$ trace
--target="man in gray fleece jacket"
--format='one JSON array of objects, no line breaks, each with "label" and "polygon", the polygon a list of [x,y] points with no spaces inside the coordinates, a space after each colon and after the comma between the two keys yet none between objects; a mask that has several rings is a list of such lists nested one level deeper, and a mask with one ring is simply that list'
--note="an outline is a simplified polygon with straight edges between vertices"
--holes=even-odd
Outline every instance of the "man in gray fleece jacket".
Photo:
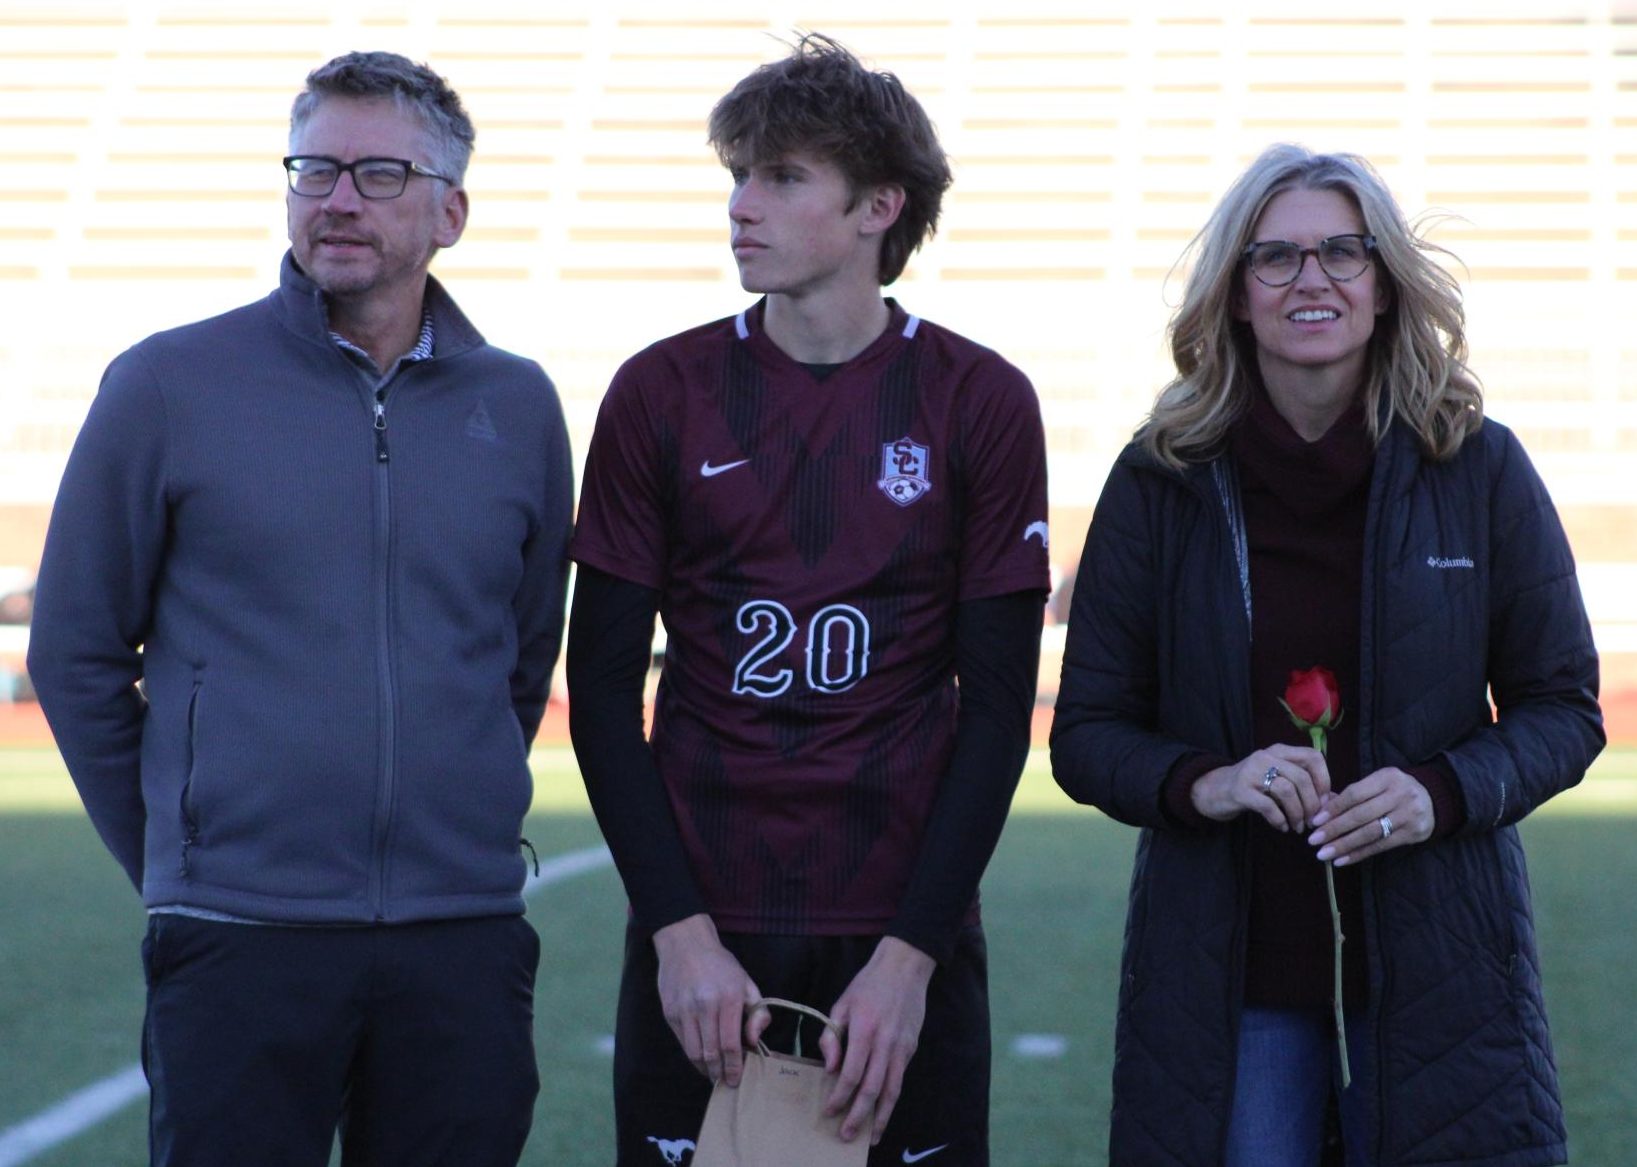
[{"label": "man in gray fleece jacket", "polygon": [[572,487],[564,420],[553,386],[536,364],[488,346],[428,271],[434,252],[459,240],[469,209],[462,181],[475,133],[457,95],[432,71],[389,53],[353,53],[315,69],[292,109],[287,200],[290,244],[277,289],[263,301],[143,340],[110,365],[64,474],[40,570],[29,667],[65,760],[100,836],[142,894],[150,918],[143,953],[149,991],[142,1053],[152,1092],[150,1139],[154,1164],[323,1167],[339,1126],[345,1164],[511,1164],[522,1151],[538,1087],[531,1033],[538,937],[523,919],[523,817],[532,796],[526,752],[541,718],[561,637]]}]

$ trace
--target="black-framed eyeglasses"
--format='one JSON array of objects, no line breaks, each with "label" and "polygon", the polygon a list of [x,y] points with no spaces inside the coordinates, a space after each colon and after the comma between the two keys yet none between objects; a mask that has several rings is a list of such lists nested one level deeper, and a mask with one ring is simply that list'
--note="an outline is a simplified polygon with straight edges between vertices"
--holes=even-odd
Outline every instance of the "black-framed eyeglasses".
[{"label": "black-framed eyeglasses", "polygon": [[1315,247],[1303,248],[1294,242],[1275,240],[1252,243],[1243,250],[1242,257],[1257,280],[1269,287],[1285,287],[1297,279],[1309,255],[1314,256],[1323,272],[1333,280],[1344,282],[1357,278],[1371,263],[1376,244],[1375,236],[1362,234],[1342,234],[1321,239]]},{"label": "black-framed eyeglasses", "polygon": [[381,157],[360,158],[348,163],[326,156],[302,155],[282,158],[291,191],[305,197],[325,197],[333,191],[343,173],[351,173],[357,193],[365,199],[383,200],[396,198],[403,194],[411,174],[452,183],[453,179],[430,170],[411,160]]}]

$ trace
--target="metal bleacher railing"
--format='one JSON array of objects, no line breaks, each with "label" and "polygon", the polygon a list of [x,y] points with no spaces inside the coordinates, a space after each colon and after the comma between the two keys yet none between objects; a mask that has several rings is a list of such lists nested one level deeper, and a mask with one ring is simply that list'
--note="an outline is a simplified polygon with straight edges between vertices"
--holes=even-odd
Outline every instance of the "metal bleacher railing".
[{"label": "metal bleacher railing", "polygon": [[1637,661],[1637,379],[1637,10],[1626,3],[1466,3],[1387,0],[1362,15],[1326,16],[1277,0],[1232,6],[1164,0],[985,0],[940,10],[906,3],[789,5],[703,0],[680,9],[650,1],[423,0],[415,3],[0,3],[0,513],[0,563],[28,564],[68,446],[107,358],[144,333],[252,299],[270,286],[283,238],[279,158],[290,98],[309,67],[349,47],[387,47],[430,61],[464,93],[479,128],[469,233],[436,267],[495,342],[539,358],[560,384],[581,451],[605,382],[622,357],[654,338],[743,304],[725,244],[725,179],[702,140],[712,100],[799,27],[825,30],[904,78],[929,106],[958,169],[941,231],[893,291],[911,308],[994,345],[1035,378],[1049,423],[1057,563],[1070,566],[1106,468],[1166,374],[1162,328],[1179,289],[1173,264],[1225,184],[1268,141],[1293,139],[1370,156],[1409,210],[1447,213],[1434,235],[1464,260],[1474,363],[1488,384],[1492,413],[1520,431],[1553,490],[1575,542],[1604,652]]}]

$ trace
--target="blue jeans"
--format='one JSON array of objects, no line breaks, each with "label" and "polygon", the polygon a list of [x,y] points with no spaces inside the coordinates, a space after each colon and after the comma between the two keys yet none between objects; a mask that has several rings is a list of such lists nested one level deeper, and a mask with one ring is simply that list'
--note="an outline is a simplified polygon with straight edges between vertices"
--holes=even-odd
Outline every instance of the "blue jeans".
[{"label": "blue jeans", "polygon": [[[1338,1095],[1347,1167],[1363,1167],[1362,1115],[1355,1086],[1342,1092],[1333,1020],[1328,1010],[1295,1010],[1246,1007],[1241,1014],[1235,1092],[1224,1163],[1226,1167],[1314,1167],[1319,1161],[1326,1105],[1332,1093]],[[1366,1030],[1361,1021],[1350,1017],[1346,1022],[1350,1063],[1355,1071],[1364,1063]]]}]

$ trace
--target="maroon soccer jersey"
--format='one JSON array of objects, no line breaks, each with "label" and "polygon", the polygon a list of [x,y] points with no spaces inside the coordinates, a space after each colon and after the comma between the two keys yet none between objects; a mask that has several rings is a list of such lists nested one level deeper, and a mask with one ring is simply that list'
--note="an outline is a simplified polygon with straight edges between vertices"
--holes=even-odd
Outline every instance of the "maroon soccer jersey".
[{"label": "maroon soccer jersey", "polygon": [[761,333],[762,306],[657,343],[623,364],[604,399],[590,448],[572,555],[580,563],[657,590],[668,638],[651,739],[655,757],[700,888],[718,926],[731,931],[843,934],[881,931],[894,917],[953,744],[957,699],[953,673],[953,627],[957,602],[1048,587],[1044,440],[1037,399],[1026,377],[995,353],[907,314],[892,301],[888,330],[857,357],[821,380]]}]

